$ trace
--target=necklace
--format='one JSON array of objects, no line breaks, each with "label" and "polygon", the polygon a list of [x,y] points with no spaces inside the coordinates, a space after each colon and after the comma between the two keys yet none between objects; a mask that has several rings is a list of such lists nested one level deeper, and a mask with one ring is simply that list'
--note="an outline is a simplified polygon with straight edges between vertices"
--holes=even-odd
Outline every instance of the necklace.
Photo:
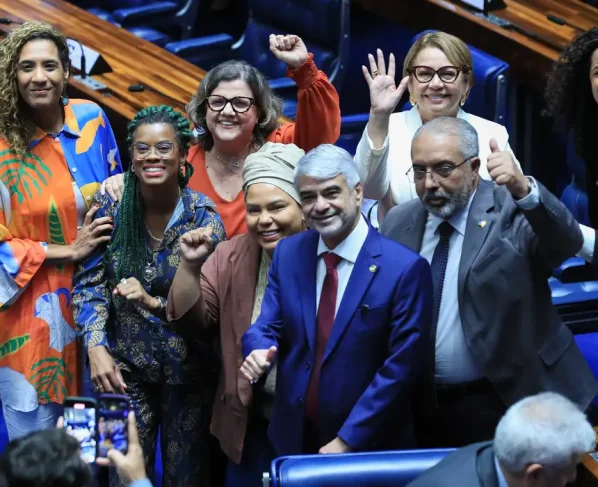
[{"label": "necklace", "polygon": [[215,152],[214,151],[214,156],[222,163],[226,165],[232,173],[237,174],[239,173],[242,168],[241,163],[241,159],[242,158],[238,157],[231,158],[228,162],[224,160]]},{"label": "necklace", "polygon": [[[146,282],[150,283],[158,276],[157,270],[155,264],[155,260],[157,252],[161,246],[164,239],[164,234],[161,238],[157,238],[151,231],[144,217],[144,222],[146,230],[150,238],[158,244],[155,249],[150,249],[150,254],[147,258],[147,262],[143,271],[143,277]],[[178,200],[177,199],[177,204],[170,214],[169,221],[176,208],[178,204]],[[181,191],[179,187],[179,200],[181,196]]]}]

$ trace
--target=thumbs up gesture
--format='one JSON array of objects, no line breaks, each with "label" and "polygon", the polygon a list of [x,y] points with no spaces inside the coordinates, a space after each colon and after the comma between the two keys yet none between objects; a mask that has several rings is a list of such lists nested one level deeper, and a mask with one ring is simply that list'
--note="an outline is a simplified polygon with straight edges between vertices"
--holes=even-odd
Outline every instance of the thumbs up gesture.
[{"label": "thumbs up gesture", "polygon": [[487,165],[488,172],[493,181],[498,185],[505,186],[516,199],[520,199],[528,195],[530,191],[529,179],[523,175],[514,161],[512,154],[508,151],[504,151],[499,148],[496,139],[492,138],[490,141],[491,154],[488,156]]},{"label": "thumbs up gesture", "polygon": [[277,353],[277,348],[273,346],[266,350],[254,350],[246,359],[240,369],[242,373],[252,384],[258,381],[268,370],[276,359]]}]

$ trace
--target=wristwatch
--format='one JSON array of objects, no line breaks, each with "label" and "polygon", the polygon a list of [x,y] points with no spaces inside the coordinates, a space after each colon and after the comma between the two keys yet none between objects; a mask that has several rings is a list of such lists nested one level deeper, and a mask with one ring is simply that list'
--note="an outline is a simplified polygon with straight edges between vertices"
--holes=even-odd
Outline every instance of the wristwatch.
[{"label": "wristwatch", "polygon": [[158,306],[156,309],[156,311],[163,311],[166,307],[166,299],[162,298],[164,297],[156,296],[155,298],[158,302]]}]

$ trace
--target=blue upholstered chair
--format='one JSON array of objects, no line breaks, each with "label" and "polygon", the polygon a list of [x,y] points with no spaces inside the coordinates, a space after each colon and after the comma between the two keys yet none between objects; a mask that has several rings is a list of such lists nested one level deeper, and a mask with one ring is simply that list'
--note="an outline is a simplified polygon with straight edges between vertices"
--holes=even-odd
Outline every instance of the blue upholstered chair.
[{"label": "blue upholstered chair", "polygon": [[241,39],[237,40],[228,34],[220,34],[169,43],[164,48],[207,71],[215,65],[229,59],[243,59],[257,68],[267,76],[273,89],[285,100],[283,110],[285,115],[294,117],[296,113],[296,84],[285,77],[286,65],[275,58],[269,50],[269,37],[270,33],[281,34],[292,33],[300,36],[314,55],[314,61],[329,77],[339,91],[343,79],[343,75],[349,52],[349,30],[350,0],[287,0],[281,4],[279,0],[249,0],[250,18]]},{"label": "blue upholstered chair", "polygon": [[87,11],[105,20],[127,29],[135,35],[146,40],[162,46],[173,40],[170,36],[161,30],[157,29],[153,26],[158,26],[163,29],[174,29],[180,32],[178,39],[186,39],[192,33],[197,17],[200,0],[176,0],[160,1],[140,0],[103,0],[88,8]]},{"label": "blue upholstered chair", "polygon": [[426,470],[433,466],[453,450],[448,448],[437,450],[420,450],[379,452],[325,455],[288,456],[275,459],[271,465],[271,470],[269,474],[264,474],[263,487],[362,487],[403,487]]},{"label": "blue upholstered chair", "polygon": [[[469,45],[473,60],[474,85],[464,107],[465,111],[489,120],[505,125],[507,121],[507,95],[509,68],[508,64],[474,47]],[[353,155],[369,118],[369,113],[349,115],[342,118],[341,135],[337,144]],[[402,69],[402,64],[400,59],[396,77],[400,81]],[[422,35],[430,31],[425,31],[413,37],[413,43]],[[412,108],[409,103],[406,108]]]}]

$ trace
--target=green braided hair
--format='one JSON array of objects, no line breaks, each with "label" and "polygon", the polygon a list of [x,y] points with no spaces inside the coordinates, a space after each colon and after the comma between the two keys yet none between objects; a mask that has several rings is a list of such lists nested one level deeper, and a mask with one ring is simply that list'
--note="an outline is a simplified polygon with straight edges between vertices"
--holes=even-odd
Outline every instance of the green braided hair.
[{"label": "green braided hair", "polygon": [[[133,171],[127,170],[124,179],[124,188],[119,210],[118,221],[113,238],[109,246],[107,255],[112,253],[119,252],[119,260],[116,272],[117,280],[134,276],[141,281],[143,258],[146,254],[144,216],[143,202],[140,191],[139,179]],[[132,157],[133,142],[137,128],[143,125],[164,123],[171,125],[175,133],[179,149],[187,152],[193,137],[188,119],[182,114],[169,106],[161,105],[147,107],[138,112],[128,125],[127,143]],[[182,188],[186,187],[193,173],[193,167],[185,159],[184,170],[179,172],[179,186]]]}]

